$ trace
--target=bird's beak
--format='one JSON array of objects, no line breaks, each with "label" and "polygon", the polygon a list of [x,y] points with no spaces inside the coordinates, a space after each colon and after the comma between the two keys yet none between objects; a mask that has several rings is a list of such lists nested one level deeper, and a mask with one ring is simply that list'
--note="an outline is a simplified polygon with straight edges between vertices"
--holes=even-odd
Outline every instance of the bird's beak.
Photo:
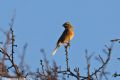
[{"label": "bird's beak", "polygon": [[63,25],[64,28],[65,24],[65,22]]}]

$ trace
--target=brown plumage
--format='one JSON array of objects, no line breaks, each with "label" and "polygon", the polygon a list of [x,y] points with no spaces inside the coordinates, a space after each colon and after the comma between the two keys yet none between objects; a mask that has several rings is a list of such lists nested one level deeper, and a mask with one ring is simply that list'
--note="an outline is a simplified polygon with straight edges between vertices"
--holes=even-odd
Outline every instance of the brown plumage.
[{"label": "brown plumage", "polygon": [[74,36],[74,30],[72,26],[69,22],[65,22],[63,25],[63,26],[65,29],[61,36],[60,37],[57,42],[56,47],[53,52],[52,55],[56,55],[55,54],[60,46],[61,45],[65,43],[69,43],[70,41]]}]

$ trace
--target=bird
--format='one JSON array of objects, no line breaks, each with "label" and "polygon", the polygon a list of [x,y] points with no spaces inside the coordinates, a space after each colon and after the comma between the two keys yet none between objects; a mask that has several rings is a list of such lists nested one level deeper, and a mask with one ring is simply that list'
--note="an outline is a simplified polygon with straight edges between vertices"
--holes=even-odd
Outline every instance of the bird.
[{"label": "bird", "polygon": [[61,45],[68,44],[69,44],[70,40],[74,37],[74,31],[73,26],[69,23],[71,22],[65,22],[63,25],[63,26],[65,29],[62,34],[58,40],[56,44],[56,46],[52,53],[53,57],[55,55]]}]

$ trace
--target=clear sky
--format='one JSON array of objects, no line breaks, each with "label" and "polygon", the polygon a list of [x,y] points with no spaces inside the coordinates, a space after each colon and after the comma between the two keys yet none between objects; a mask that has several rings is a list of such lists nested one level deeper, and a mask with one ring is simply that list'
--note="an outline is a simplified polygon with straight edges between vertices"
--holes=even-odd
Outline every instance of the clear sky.
[{"label": "clear sky", "polygon": [[[91,54],[95,53],[91,61],[91,67],[95,68],[98,66],[99,62],[95,61],[94,57],[100,54],[104,56],[105,56],[101,49],[103,49],[105,44],[109,44],[110,40],[112,39],[119,38],[120,36],[120,0],[0,0],[0,28],[7,30],[9,29],[8,24],[9,23],[11,18],[14,13],[15,9],[16,11],[16,15],[15,19],[14,28],[15,33],[16,43],[18,46],[16,49],[16,54],[20,54],[22,52],[22,48],[25,43],[28,43],[28,45],[26,57],[26,61],[30,67],[34,70],[39,67],[39,61],[42,57],[40,50],[41,48],[45,49],[46,53],[47,56],[50,61],[51,64],[54,59],[60,66],[65,67],[65,56],[64,47],[61,47],[55,56],[51,57],[51,53],[55,47],[57,40],[60,36],[64,29],[62,26],[63,22],[69,21],[74,26],[75,36],[71,42],[71,46],[69,52],[69,60],[71,68],[75,67],[79,67],[84,76],[84,74],[88,73],[86,72],[85,51],[87,49],[90,55]],[[117,71],[120,72],[118,68],[120,63],[116,58],[120,56],[119,53],[120,49],[119,45],[115,45],[118,47],[114,49],[112,56],[112,59],[109,65],[111,66],[107,69],[112,71],[110,78],[112,74],[113,73]],[[110,67],[115,67],[115,69],[113,68]]]}]

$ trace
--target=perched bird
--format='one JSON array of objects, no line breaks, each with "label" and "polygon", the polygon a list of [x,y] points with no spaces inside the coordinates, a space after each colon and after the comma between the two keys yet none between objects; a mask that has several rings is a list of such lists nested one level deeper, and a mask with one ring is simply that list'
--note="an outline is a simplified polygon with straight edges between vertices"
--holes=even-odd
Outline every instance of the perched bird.
[{"label": "perched bird", "polygon": [[74,37],[74,30],[71,24],[69,23],[71,22],[65,22],[63,25],[63,26],[65,29],[61,36],[58,40],[56,44],[56,46],[53,52],[52,51],[52,55],[56,55],[55,54],[60,46],[63,44],[69,44],[70,40]]}]

